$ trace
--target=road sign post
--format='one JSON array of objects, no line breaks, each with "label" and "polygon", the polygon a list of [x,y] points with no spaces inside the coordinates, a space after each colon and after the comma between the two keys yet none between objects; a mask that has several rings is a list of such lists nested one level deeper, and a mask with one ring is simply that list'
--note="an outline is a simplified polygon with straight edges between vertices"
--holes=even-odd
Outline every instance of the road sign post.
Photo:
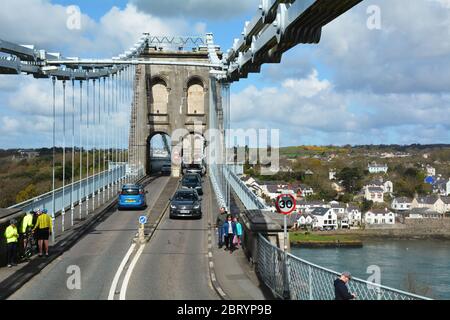
[{"label": "road sign post", "polygon": [[141,244],[145,242],[145,238],[144,227],[147,222],[147,217],[143,215],[139,217],[139,226],[138,235],[139,241]]},{"label": "road sign post", "polygon": [[283,275],[284,291],[283,293],[284,299],[290,299],[289,276],[288,278],[289,270],[289,262],[287,253],[288,249],[288,244],[287,221],[287,216],[295,210],[296,206],[296,201],[295,197],[291,194],[282,194],[277,197],[276,202],[276,206],[277,212],[284,215],[284,266]]},{"label": "road sign post", "polygon": [[296,200],[294,196],[290,194],[282,194],[277,197],[276,202],[276,206],[277,212],[284,215],[284,251],[287,251],[288,248],[287,243],[288,239],[287,232],[287,216],[293,212],[295,210],[296,206]]}]

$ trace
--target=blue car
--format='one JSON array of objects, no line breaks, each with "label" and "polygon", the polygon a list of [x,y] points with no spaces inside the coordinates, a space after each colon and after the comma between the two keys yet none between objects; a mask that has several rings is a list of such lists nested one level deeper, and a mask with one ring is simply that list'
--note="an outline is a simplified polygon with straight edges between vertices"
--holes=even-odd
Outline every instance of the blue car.
[{"label": "blue car", "polygon": [[143,186],[132,184],[127,184],[123,186],[119,196],[119,202],[118,206],[119,210],[124,209],[131,209],[135,208],[139,209],[143,209],[147,206],[146,201],[146,194],[149,191],[145,191]]}]

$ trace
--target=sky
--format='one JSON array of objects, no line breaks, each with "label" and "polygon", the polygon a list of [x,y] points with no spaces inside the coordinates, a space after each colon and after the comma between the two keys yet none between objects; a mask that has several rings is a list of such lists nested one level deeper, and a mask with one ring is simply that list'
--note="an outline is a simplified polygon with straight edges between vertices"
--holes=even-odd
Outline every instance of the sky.
[{"label": "sky", "polygon": [[[280,130],[281,146],[313,144],[319,145],[372,144],[450,143],[450,0],[365,0],[358,5],[323,28],[320,44],[298,45],[283,56],[281,63],[262,66],[261,74],[254,74],[231,85],[232,128],[268,128]],[[66,57],[110,58],[124,51],[135,43],[144,31],[155,35],[194,35],[212,32],[216,42],[225,52],[241,34],[245,22],[255,16],[260,0],[164,0],[95,1],[47,0],[2,0],[0,15],[0,39],[23,44],[31,44],[52,52],[61,52]],[[21,76],[0,75],[0,148],[18,148],[50,146],[52,142],[52,93],[50,80]],[[68,6],[78,6],[82,14],[80,29],[68,28]],[[127,114],[124,107],[122,112],[114,116],[114,125],[126,132]],[[57,100],[57,117],[61,119],[63,101]],[[58,144],[61,144],[61,120],[57,126]]]}]

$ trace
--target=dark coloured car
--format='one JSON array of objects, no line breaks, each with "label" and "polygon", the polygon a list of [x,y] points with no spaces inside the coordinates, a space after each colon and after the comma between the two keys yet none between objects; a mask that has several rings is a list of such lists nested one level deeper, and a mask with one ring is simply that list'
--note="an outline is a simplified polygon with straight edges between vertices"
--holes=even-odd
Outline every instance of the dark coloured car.
[{"label": "dark coloured car", "polygon": [[181,187],[184,188],[188,188],[196,190],[199,195],[203,195],[202,184],[201,177],[197,174],[185,174],[181,180]]},{"label": "dark coloured car", "polygon": [[199,174],[202,176],[204,175],[206,171],[203,165],[201,164],[187,164],[189,165],[185,165],[184,174],[188,174],[193,173]]},{"label": "dark coloured car", "polygon": [[171,173],[171,164],[164,164],[163,166],[162,164],[161,170],[161,174],[164,175],[170,175]]},{"label": "dark coloured car", "polygon": [[179,217],[188,217],[197,218],[201,219],[202,215],[201,206],[201,201],[196,191],[192,189],[178,189],[175,194],[170,200],[170,218],[173,219]]},{"label": "dark coloured car", "polygon": [[119,210],[124,209],[128,209],[135,208],[142,209],[147,206],[146,201],[146,196],[145,196],[147,192],[145,191],[143,186],[134,184],[127,184],[123,186],[119,196],[119,201],[118,206]]}]

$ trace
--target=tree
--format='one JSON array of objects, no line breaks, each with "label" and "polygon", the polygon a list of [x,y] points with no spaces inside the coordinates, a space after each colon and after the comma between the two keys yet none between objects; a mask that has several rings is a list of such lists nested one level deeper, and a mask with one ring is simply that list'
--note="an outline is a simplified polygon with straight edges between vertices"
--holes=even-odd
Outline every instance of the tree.
[{"label": "tree", "polygon": [[362,185],[362,179],[363,175],[360,169],[356,167],[351,168],[347,167],[345,167],[336,175],[337,179],[342,181],[342,184],[345,188],[347,192],[351,193],[355,193],[361,189]]},{"label": "tree", "polygon": [[371,200],[363,199],[362,206],[361,205],[361,210],[362,212],[366,212],[370,210],[371,209],[373,205],[373,201]]}]

